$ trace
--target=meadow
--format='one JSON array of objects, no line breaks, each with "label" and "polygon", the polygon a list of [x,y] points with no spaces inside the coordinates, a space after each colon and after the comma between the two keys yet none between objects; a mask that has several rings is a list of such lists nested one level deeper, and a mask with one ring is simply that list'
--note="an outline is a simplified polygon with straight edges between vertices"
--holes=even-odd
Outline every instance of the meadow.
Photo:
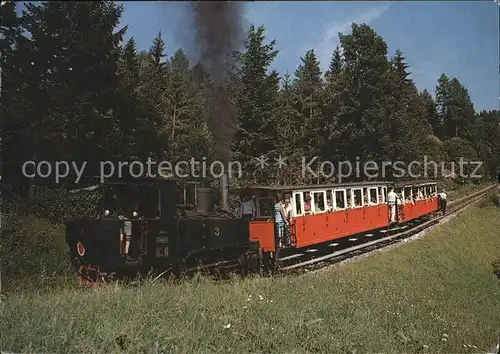
[{"label": "meadow", "polygon": [[205,353],[268,353],[275,352],[298,353],[358,353],[363,352],[474,353],[488,351],[497,340],[500,315],[500,282],[492,272],[492,262],[500,257],[500,209],[488,202],[469,208],[419,239],[388,251],[375,253],[359,260],[318,272],[297,276],[255,277],[222,282],[199,278],[178,282],[168,281],[158,282],[146,281],[139,286],[114,284],[94,289],[78,289],[70,285],[11,293],[2,299],[2,348],[7,351],[22,352],[118,352],[143,353],[156,352]]}]

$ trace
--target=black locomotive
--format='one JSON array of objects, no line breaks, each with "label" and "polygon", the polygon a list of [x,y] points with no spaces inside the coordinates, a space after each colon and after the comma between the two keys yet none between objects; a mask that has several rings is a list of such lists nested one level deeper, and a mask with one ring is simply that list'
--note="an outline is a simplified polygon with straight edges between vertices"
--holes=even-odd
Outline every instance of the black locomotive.
[{"label": "black locomotive", "polygon": [[149,272],[174,273],[178,275],[184,270],[224,268],[245,270],[258,264],[258,243],[251,242],[249,236],[249,220],[238,218],[229,212],[218,207],[216,191],[210,188],[197,188],[196,185],[183,184],[170,180],[143,179],[130,182],[122,180],[109,181],[73,192],[85,193],[91,190],[98,191],[102,197],[99,217],[89,219],[75,219],[66,223],[66,239],[70,250],[72,262],[83,281],[97,282],[112,277],[132,276]]}]

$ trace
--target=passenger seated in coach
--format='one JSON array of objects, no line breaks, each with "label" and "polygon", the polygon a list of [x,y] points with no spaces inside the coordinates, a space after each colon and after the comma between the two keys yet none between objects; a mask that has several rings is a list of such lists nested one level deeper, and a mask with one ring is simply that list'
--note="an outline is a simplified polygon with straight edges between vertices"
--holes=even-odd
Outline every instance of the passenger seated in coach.
[{"label": "passenger seated in coach", "polygon": [[331,212],[333,211],[333,207],[332,200],[329,198],[327,198],[327,206],[326,210],[327,212]]},{"label": "passenger seated in coach", "polygon": [[417,200],[423,200],[425,198],[423,193],[422,188],[419,188],[417,194]]},{"label": "passenger seated in coach", "polygon": [[315,211],[317,212],[321,212],[325,211],[325,209],[323,197],[324,196],[316,194],[314,195]]},{"label": "passenger seated in coach", "polygon": [[310,193],[304,193],[304,211],[306,215],[308,215],[312,213],[311,206],[311,198],[309,194]]}]

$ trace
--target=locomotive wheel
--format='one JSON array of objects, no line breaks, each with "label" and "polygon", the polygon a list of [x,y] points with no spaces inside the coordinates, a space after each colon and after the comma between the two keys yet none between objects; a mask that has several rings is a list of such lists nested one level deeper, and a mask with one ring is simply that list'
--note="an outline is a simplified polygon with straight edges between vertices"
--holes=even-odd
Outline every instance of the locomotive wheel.
[{"label": "locomotive wheel", "polygon": [[78,284],[82,286],[93,286],[100,285],[103,281],[101,278],[101,273],[100,275],[99,267],[90,265],[86,266],[81,265],[79,269],[78,274]]},{"label": "locomotive wheel", "polygon": [[261,249],[258,250],[258,251],[247,254],[244,259],[244,272],[245,274],[250,273],[256,273],[260,272],[263,268],[263,253]]}]

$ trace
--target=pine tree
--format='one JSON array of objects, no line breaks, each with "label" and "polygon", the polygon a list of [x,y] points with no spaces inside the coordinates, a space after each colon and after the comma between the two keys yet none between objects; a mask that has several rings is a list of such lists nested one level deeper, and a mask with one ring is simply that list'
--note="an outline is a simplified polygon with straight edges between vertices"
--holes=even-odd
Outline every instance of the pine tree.
[{"label": "pine tree", "polygon": [[448,132],[445,132],[444,123],[448,118],[449,112],[449,79],[443,72],[438,80],[438,84],[435,89],[436,105],[437,112],[438,118],[437,126],[440,127],[441,133],[440,138],[444,138],[448,136]]},{"label": "pine tree", "polygon": [[466,138],[468,134],[468,130],[471,124],[473,124],[475,114],[473,105],[467,89],[462,85],[458,79],[454,78],[449,82],[448,113],[444,122],[444,128],[448,137],[461,137]]},{"label": "pine tree", "polygon": [[[116,73],[117,69],[118,45],[125,30],[113,33],[123,9],[110,2],[98,1],[94,2],[49,2],[38,4],[27,4],[22,18],[23,28],[29,35],[21,38],[16,50],[21,60],[18,75],[15,79],[19,82],[18,102],[30,102],[30,110],[25,110],[22,127],[22,133],[18,135],[18,143],[23,145],[23,153],[28,159],[43,160],[77,160],[94,162],[108,150],[106,137],[109,121],[104,119],[112,108],[118,84]],[[31,143],[22,144],[23,140]]]},{"label": "pine tree", "polygon": [[343,67],[343,62],[342,57],[339,46],[337,46],[333,53],[332,58],[329,65],[329,69],[325,72],[325,77],[327,81],[335,80],[335,78],[339,76],[341,74]]},{"label": "pine tree", "polygon": [[440,121],[437,110],[436,103],[433,98],[431,94],[424,88],[420,96],[423,103],[425,107],[426,113],[426,117],[433,130],[433,134],[437,137],[442,138],[442,130],[443,128]]},{"label": "pine tree", "polygon": [[123,65],[123,70],[127,78],[129,84],[135,85],[139,75],[139,60],[135,41],[132,36],[126,43],[123,49],[121,58]]},{"label": "pine tree", "polygon": [[342,111],[342,107],[343,101],[342,97],[346,84],[345,79],[344,62],[339,45],[337,46],[333,53],[328,70],[325,74],[325,88],[323,94],[323,109],[325,132],[325,137],[321,155],[323,159],[332,160],[339,160],[342,156],[337,124],[338,124],[339,116]]},{"label": "pine tree", "polygon": [[237,98],[238,110],[238,129],[235,136],[236,146],[236,156],[244,165],[249,166],[249,172],[256,178],[266,178],[265,174],[260,176],[255,175],[256,170],[252,169],[250,163],[253,158],[263,155],[271,159],[276,156],[277,140],[277,124],[274,114],[277,104],[279,85],[279,77],[276,71],[268,73],[269,68],[278,53],[274,48],[275,44],[274,40],[265,45],[265,30],[263,26],[257,27],[251,25],[245,45],[245,52],[237,54],[240,67],[240,87]]},{"label": "pine tree", "polygon": [[297,94],[292,82],[291,76],[287,72],[282,79],[282,86],[280,90],[278,104],[275,116],[278,123],[278,137],[277,154],[287,158],[286,162],[287,164],[286,168],[279,170],[278,179],[280,183],[287,185],[299,183],[301,175],[299,167],[301,163],[301,159],[304,154],[299,139],[303,133],[303,116],[296,108],[296,103],[298,100]]},{"label": "pine tree", "polygon": [[149,55],[153,58],[154,65],[160,70],[164,68],[166,63],[162,62],[162,61],[165,56],[166,58],[165,49],[165,43],[163,39],[162,38],[162,34],[160,30],[158,34],[155,38],[154,37],[153,43],[149,51]]},{"label": "pine tree", "polygon": [[[323,152],[321,148],[326,140],[327,136],[323,119],[323,109],[322,104],[324,83],[323,82],[320,64],[314,51],[309,49],[301,59],[301,63],[295,73],[294,89],[295,93],[295,107],[302,117],[302,133],[297,140],[302,149],[304,158],[308,160],[315,156],[319,156]],[[318,183],[317,178],[314,182]],[[312,180],[307,182],[313,182]]]},{"label": "pine tree", "polygon": [[342,155],[353,163],[357,157],[363,159],[383,159],[398,153],[392,143],[393,139],[398,133],[397,127],[392,124],[393,118],[389,119],[391,114],[390,89],[390,65],[387,59],[387,44],[370,26],[353,24],[351,33],[346,35],[340,34],[340,40],[344,55],[345,79],[344,89],[342,93],[342,107],[339,113],[337,132]]},{"label": "pine tree", "polygon": [[392,86],[393,92],[392,96],[396,121],[397,126],[401,129],[397,138],[392,141],[399,151],[402,158],[408,161],[422,157],[422,149],[427,136],[432,134],[432,129],[426,117],[426,107],[412,79],[410,78],[411,74],[408,70],[409,66],[401,51],[397,50],[391,61],[392,71],[394,81]]}]

